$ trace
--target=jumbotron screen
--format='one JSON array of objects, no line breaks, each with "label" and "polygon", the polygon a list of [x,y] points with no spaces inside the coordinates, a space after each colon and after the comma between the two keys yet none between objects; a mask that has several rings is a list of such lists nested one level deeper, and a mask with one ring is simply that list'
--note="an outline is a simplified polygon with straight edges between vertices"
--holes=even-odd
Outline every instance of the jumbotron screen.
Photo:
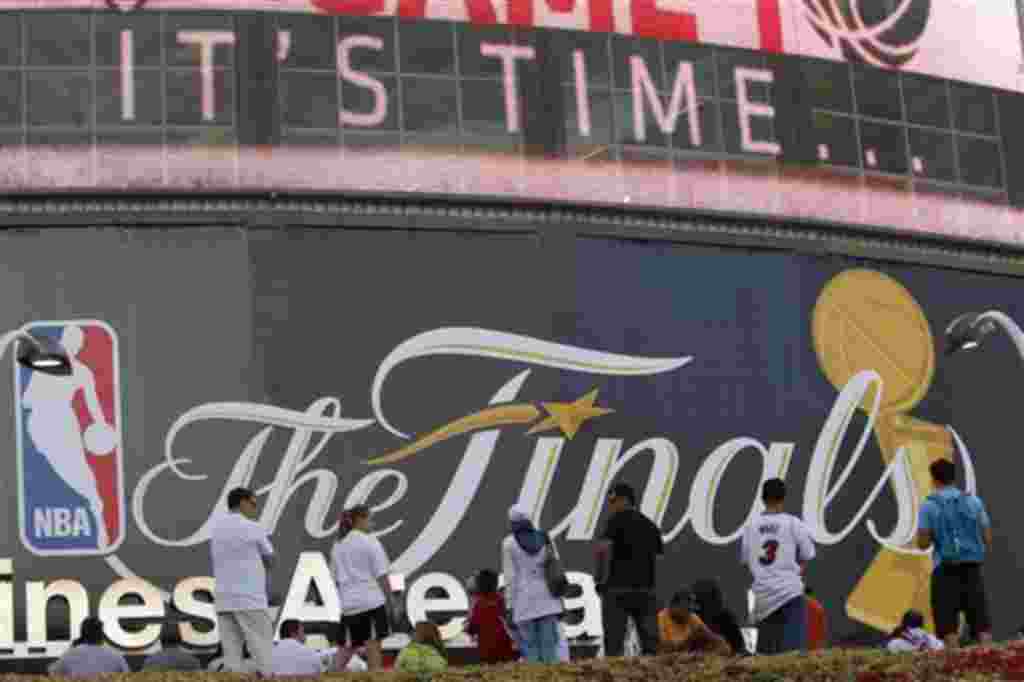
[{"label": "jumbotron screen", "polygon": [[802,218],[1024,245],[1024,107],[1020,21],[1012,0],[394,0],[0,0],[0,191],[289,191],[431,193],[718,211]]}]

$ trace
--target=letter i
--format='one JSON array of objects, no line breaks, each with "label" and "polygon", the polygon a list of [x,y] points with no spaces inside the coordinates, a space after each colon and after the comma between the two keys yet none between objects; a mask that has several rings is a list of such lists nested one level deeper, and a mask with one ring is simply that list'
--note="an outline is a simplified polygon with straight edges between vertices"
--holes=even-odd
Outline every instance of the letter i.
[{"label": "letter i", "polygon": [[588,89],[586,77],[586,66],[583,51],[578,49],[573,51],[573,57],[578,129],[581,136],[586,137],[591,137],[591,124]]},{"label": "letter i", "polygon": [[120,67],[121,86],[122,120],[133,121],[135,117],[135,92],[134,69],[133,31],[129,29],[121,30],[120,37],[121,69]]}]

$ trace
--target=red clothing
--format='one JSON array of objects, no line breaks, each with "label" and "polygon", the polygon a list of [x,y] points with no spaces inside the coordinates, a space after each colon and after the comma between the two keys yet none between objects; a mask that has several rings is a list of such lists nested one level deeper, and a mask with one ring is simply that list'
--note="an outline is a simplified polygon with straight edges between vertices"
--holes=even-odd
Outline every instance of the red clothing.
[{"label": "red clothing", "polygon": [[808,623],[807,636],[808,650],[814,650],[826,648],[827,640],[827,628],[825,611],[822,605],[813,597],[807,597],[806,601],[808,612]]},{"label": "red clothing", "polygon": [[496,663],[517,661],[519,656],[506,628],[504,621],[506,608],[504,598],[499,594],[481,594],[471,608],[469,621],[466,628],[467,633],[476,637],[481,663]]}]

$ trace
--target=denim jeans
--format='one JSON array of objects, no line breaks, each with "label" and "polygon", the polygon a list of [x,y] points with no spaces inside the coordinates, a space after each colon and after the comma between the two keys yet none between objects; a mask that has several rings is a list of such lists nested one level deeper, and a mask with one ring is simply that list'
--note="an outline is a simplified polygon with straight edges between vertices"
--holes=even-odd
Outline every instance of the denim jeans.
[{"label": "denim jeans", "polygon": [[804,596],[797,596],[772,613],[758,624],[758,641],[757,648],[759,654],[779,654],[794,651],[803,651],[807,649],[807,605]]},{"label": "denim jeans", "polygon": [[558,616],[552,615],[517,623],[520,641],[523,648],[522,654],[528,662],[553,663],[559,663],[559,643]]}]

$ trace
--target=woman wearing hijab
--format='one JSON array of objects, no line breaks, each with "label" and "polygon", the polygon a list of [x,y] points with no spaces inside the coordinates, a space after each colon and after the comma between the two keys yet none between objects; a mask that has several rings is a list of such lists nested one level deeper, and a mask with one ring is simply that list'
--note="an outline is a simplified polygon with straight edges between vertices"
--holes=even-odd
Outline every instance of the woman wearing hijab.
[{"label": "woman wearing hijab", "polygon": [[523,655],[528,662],[559,663],[559,617],[563,610],[563,605],[560,599],[552,595],[547,584],[544,567],[548,552],[555,551],[546,534],[534,527],[526,510],[516,505],[509,510],[509,534],[502,543],[502,565],[506,583],[506,601],[523,648]]}]

